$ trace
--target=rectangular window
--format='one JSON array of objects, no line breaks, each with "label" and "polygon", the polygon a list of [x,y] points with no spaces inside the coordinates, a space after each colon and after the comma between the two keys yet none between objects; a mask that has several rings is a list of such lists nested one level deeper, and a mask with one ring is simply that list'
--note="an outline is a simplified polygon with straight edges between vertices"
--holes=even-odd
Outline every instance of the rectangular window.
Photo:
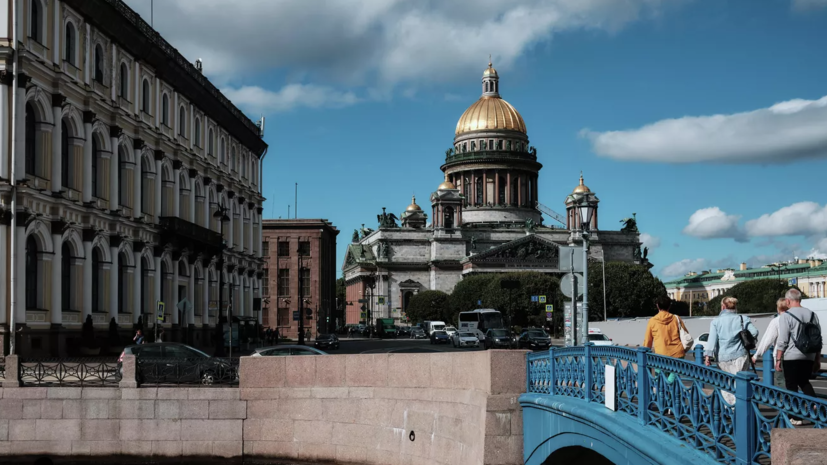
[{"label": "rectangular window", "polygon": [[278,256],[281,257],[286,257],[290,256],[289,249],[289,242],[285,241],[279,241],[278,244]]},{"label": "rectangular window", "polygon": [[300,256],[310,256],[310,242],[306,241],[303,241],[299,243],[299,252]]},{"label": "rectangular window", "polygon": [[261,270],[263,271],[263,282],[262,295],[264,296],[268,296],[270,295],[269,290],[269,269],[264,268],[266,269]]},{"label": "rectangular window", "polygon": [[278,269],[278,296],[290,296],[290,269]]},{"label": "rectangular window", "polygon": [[301,276],[301,281],[302,293],[305,297],[309,296],[311,292],[310,283],[311,282],[310,275],[310,269],[306,268],[302,268],[300,276]]},{"label": "rectangular window", "polygon": [[269,241],[265,240],[263,240],[261,246],[262,244],[262,255],[264,256],[268,256],[269,254]]}]

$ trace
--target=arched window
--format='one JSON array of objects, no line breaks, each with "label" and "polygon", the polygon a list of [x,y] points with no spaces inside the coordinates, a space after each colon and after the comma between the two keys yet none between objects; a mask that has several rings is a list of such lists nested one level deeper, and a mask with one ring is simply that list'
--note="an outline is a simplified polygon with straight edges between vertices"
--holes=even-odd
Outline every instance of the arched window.
[{"label": "arched window", "polygon": [[100,44],[95,45],[94,66],[94,80],[102,84],[104,77],[104,55],[103,50]]},{"label": "arched window", "polygon": [[61,272],[61,284],[62,310],[71,310],[72,293],[71,272],[71,266],[72,259],[71,248],[67,242],[62,243]]},{"label": "arched window", "polygon": [[126,280],[127,258],[124,253],[119,253],[118,281],[117,285],[118,289],[118,306],[119,304],[118,313],[124,313],[128,308],[128,298],[126,286]]},{"label": "arched window", "polygon": [[70,183],[72,168],[70,161],[69,131],[66,122],[62,120],[61,123],[61,181],[63,188],[71,188]]},{"label": "arched window", "polygon": [[38,250],[36,241],[33,236],[29,236],[26,241],[26,253],[25,257],[26,275],[26,286],[25,303],[27,309],[33,309],[37,307],[37,296],[39,292],[40,283],[38,279]]},{"label": "arched window", "polygon": [[169,127],[169,100],[168,96],[165,92],[162,97],[162,113],[161,117],[162,121],[161,122],[165,125]]},{"label": "arched window", "polygon": [[100,292],[101,288],[100,283],[100,262],[101,262],[99,249],[95,247],[92,252],[91,263],[92,270],[91,271],[92,275],[91,282],[92,292],[91,290],[92,300],[92,313],[101,311],[100,306]]},{"label": "arched window", "polygon": [[97,138],[92,134],[92,167],[91,178],[92,194],[95,198],[99,196],[98,189],[98,155],[99,148]]},{"label": "arched window", "polygon": [[75,38],[75,28],[71,22],[67,22],[65,29],[65,40],[64,44],[65,50],[65,61],[73,65],[76,65],[75,54],[76,43]]},{"label": "arched window", "polygon": [[182,136],[186,137],[186,110],[182,105],[179,109],[178,134]]},{"label": "arched window", "polygon": [[214,137],[214,133],[212,129],[209,129],[208,133],[207,150],[208,155],[214,155],[214,140],[213,142]]},{"label": "arched window", "polygon": [[31,5],[30,18],[29,17],[30,23],[29,37],[39,42],[43,42],[41,35],[43,31],[41,26],[42,16],[42,7],[39,0],[31,0],[30,5]]},{"label": "arched window", "polygon": [[196,117],[195,121],[194,136],[194,144],[199,147],[201,146],[201,126],[200,119]]},{"label": "arched window", "polygon": [[125,63],[121,63],[120,70],[119,82],[120,88],[119,92],[121,97],[128,100],[129,90],[129,76],[128,69]]},{"label": "arched window", "polygon": [[234,145],[231,149],[231,169],[234,171],[238,171],[236,152]]},{"label": "arched window", "polygon": [[31,175],[36,175],[36,119],[34,109],[30,103],[27,103],[25,109],[25,173]]},{"label": "arched window", "polygon": [[151,94],[149,81],[146,79],[144,79],[142,85],[142,112],[149,114],[150,110]]}]

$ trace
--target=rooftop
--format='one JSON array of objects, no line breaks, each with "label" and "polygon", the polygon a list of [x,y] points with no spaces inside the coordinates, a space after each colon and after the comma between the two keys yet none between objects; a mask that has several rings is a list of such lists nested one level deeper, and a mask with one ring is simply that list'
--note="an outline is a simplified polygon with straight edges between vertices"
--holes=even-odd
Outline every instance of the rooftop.
[{"label": "rooftop", "polygon": [[776,264],[755,268],[749,268],[745,270],[733,269],[727,269],[710,272],[692,273],[677,279],[663,283],[667,288],[684,287],[701,287],[721,283],[737,283],[753,279],[770,278],[776,277],[787,279],[808,276],[827,275],[827,262],[818,260],[801,263]]}]

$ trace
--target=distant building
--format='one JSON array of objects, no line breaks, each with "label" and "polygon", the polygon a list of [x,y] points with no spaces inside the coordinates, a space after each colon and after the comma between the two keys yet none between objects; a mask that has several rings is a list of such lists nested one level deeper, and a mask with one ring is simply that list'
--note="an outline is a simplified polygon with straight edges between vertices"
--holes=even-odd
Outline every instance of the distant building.
[{"label": "distant building", "polygon": [[[304,327],[311,330],[312,335],[328,332],[343,322],[341,315],[337,314],[336,289],[336,237],[340,231],[326,219],[276,219],[263,221],[264,286],[263,291],[263,326],[278,329],[281,336],[293,338],[298,336],[299,321],[293,318],[300,309],[304,309]],[[300,305],[300,287],[304,303]],[[306,310],[312,311],[309,316]]]},{"label": "distant building", "polygon": [[[399,218],[383,209],[377,230],[364,227],[354,232],[345,257],[343,272],[346,281],[347,323],[356,324],[368,317],[362,306],[371,312],[370,318],[393,318],[401,321],[411,297],[424,289],[450,292],[463,277],[473,274],[518,271],[537,271],[559,275],[559,246],[582,244],[580,215],[574,199],[582,196],[596,208],[591,220],[590,257],[597,260],[646,263],[635,219],[630,217],[621,231],[599,229],[597,205],[600,201],[581,176],[571,195],[562,200],[566,209],[565,216],[556,214],[539,203],[539,173],[543,166],[537,150],[530,145],[525,122],[517,110],[500,96],[498,72],[489,64],[482,77],[482,96],[462,114],[457,124],[453,141],[440,168],[444,180],[430,196],[431,213],[426,213],[413,199]],[[543,226],[543,212],[559,224]],[[553,164],[554,160],[550,155],[545,159]]]},{"label": "distant building", "polygon": [[[224,282],[224,304],[233,288],[233,315],[254,321],[253,302],[259,291],[261,209],[260,162],[267,149],[258,126],[243,114],[201,72],[121,0],[27,0],[18,2],[18,39],[11,38],[11,0],[0,4],[4,27],[0,28],[0,177],[0,345],[9,350],[8,332],[14,318],[17,353],[26,356],[67,356],[78,348],[82,323],[91,318],[104,354],[129,341],[139,320],[147,330],[154,324],[159,300],[165,304],[165,339],[211,346],[219,309],[219,283]],[[121,329],[121,342],[107,338],[107,329],[113,320]],[[12,55],[18,59],[17,75],[12,75]],[[218,269],[223,250],[224,270]],[[11,199],[16,189],[15,211]]]},{"label": "distant building", "polygon": [[714,272],[709,271],[691,272],[681,278],[664,283],[668,293],[672,299],[688,303],[705,302],[725,293],[729,289],[742,282],[758,279],[778,279],[790,285],[795,285],[811,298],[827,297],[827,263],[817,259],[804,259],[786,263],[781,263],[755,268],[748,268],[745,262],[739,265],[739,269],[719,269]]}]

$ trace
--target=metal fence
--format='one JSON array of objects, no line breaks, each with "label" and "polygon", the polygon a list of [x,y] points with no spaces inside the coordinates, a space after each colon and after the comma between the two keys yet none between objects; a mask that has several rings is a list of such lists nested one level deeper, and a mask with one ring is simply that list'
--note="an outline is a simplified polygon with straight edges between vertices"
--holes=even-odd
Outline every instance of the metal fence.
[{"label": "metal fence", "polygon": [[19,361],[19,379],[22,386],[102,387],[118,387],[121,379],[121,372],[117,361],[113,360],[87,359],[44,359],[34,360],[30,359]]},{"label": "metal fence", "polygon": [[[734,375],[704,365],[700,347],[695,350],[695,362],[656,355],[645,348],[634,349],[614,346],[587,346],[564,348],[528,354],[526,392],[570,397],[601,404],[605,401],[605,365],[616,367],[615,388],[617,410],[637,418],[640,423],[677,439],[708,454],[721,463],[769,464],[771,460],[770,432],[774,428],[795,428],[790,419],[803,419],[810,428],[827,428],[827,401],[773,386],[772,365],[772,350],[764,354],[762,377],[745,371]],[[730,394],[734,395],[734,403],[725,401]]]},{"label": "metal fence", "polygon": [[239,358],[166,359],[148,359],[138,358],[136,369],[136,377],[139,385],[190,385],[213,386],[239,386]]}]

